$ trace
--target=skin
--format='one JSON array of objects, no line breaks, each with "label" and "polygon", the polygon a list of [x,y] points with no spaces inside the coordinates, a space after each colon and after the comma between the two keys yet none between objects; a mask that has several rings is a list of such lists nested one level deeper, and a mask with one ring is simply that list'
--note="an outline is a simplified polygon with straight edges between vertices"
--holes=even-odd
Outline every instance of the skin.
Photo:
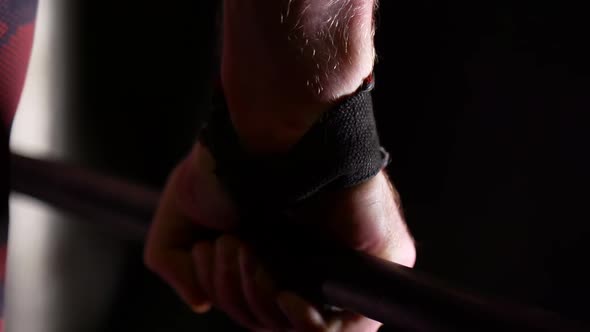
[{"label": "skin", "polygon": [[222,81],[233,122],[245,145],[255,150],[284,150],[297,141],[317,119],[319,115],[327,110],[343,97],[354,93],[372,71],[374,59],[373,36],[373,14],[375,5],[373,0],[244,0],[226,0],[224,14],[224,47],[222,59]]},{"label": "skin", "polygon": [[[222,81],[233,123],[245,148],[256,153],[284,151],[297,142],[319,116],[342,98],[353,93],[372,70],[374,54],[372,44],[373,1],[363,0],[226,0],[224,16],[224,49],[222,63]],[[376,331],[380,324],[367,318],[348,312],[325,314],[300,297],[277,285],[245,243],[231,235],[239,226],[238,214],[230,197],[223,189],[214,174],[215,162],[205,147],[197,144],[185,160],[171,173],[148,237],[145,255],[146,265],[164,279],[195,312],[203,313],[215,306],[241,325],[254,331]],[[401,214],[397,194],[384,172],[380,172],[377,176],[355,187],[318,194],[292,213],[295,219],[307,227],[311,226],[326,239],[410,267],[414,265],[416,254],[413,242]],[[197,235],[207,230],[214,230],[226,234],[214,240],[200,240]]]}]

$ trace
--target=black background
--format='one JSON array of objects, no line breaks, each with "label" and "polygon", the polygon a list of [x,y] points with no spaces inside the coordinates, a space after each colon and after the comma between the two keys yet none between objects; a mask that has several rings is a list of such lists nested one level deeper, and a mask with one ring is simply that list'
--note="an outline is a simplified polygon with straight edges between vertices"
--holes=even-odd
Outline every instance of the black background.
[{"label": "black background", "polygon": [[[587,44],[588,21],[582,8],[562,2],[496,2],[488,4],[420,0],[416,1],[382,1],[378,17],[377,44],[379,59],[376,69],[377,87],[374,95],[382,142],[394,158],[389,170],[403,198],[407,219],[418,243],[418,269],[470,288],[538,304],[583,319],[590,294],[586,269],[589,230],[587,209],[589,120],[590,93],[588,89],[590,69]],[[216,3],[212,1],[103,1],[74,4],[73,0],[64,30],[70,45],[71,72],[68,94],[69,105],[72,160],[103,171],[159,188],[169,171],[192,144],[194,135],[207,112],[211,87],[216,71]],[[121,298],[133,298],[133,286]]]}]

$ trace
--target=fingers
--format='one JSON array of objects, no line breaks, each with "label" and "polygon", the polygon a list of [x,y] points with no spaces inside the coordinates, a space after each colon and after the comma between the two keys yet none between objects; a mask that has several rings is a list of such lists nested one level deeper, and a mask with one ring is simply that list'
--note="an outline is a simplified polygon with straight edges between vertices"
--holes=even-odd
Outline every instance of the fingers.
[{"label": "fingers", "polygon": [[241,244],[237,239],[231,236],[223,236],[216,241],[215,248],[213,270],[214,272],[213,283],[215,291],[215,304],[218,306],[233,319],[242,325],[249,328],[259,328],[260,325],[255,317],[249,309],[244,293],[241,280],[242,279],[239,261],[239,252]]},{"label": "fingers", "polygon": [[193,248],[192,253],[195,269],[196,278],[201,288],[209,299],[215,299],[215,295],[213,281],[212,277],[213,277],[214,264],[213,257],[215,251],[214,242],[208,241],[197,242]]},{"label": "fingers", "polygon": [[[193,260],[189,252],[181,247],[171,246],[167,245],[170,233],[162,233],[173,227],[172,223],[165,223],[164,219],[156,218],[149,235],[145,251],[144,259],[147,266],[150,269],[163,279],[167,284],[173,288],[182,300],[194,310],[198,312],[204,312],[210,309],[211,304],[209,298],[200,287],[195,277],[194,271]],[[182,243],[182,239],[178,238],[178,243]]]},{"label": "fingers", "polygon": [[298,296],[289,292],[281,292],[277,298],[277,303],[282,311],[297,332],[326,332],[328,327],[324,319],[318,311],[314,307]]},{"label": "fingers", "polygon": [[263,273],[260,265],[243,243],[233,236],[225,235],[213,242],[199,242],[193,248],[192,253],[194,262],[196,278],[200,287],[212,301],[216,307],[223,311],[231,318],[243,326],[252,330],[261,331],[267,329],[271,331],[281,331],[291,326],[280,310],[276,302],[276,292],[273,286],[273,282],[267,274]]},{"label": "fingers", "polygon": [[288,292],[278,292],[272,280],[250,250],[234,236],[225,235],[213,242],[199,242],[192,248],[192,255],[194,270],[193,275],[198,284],[197,291],[207,298],[218,308],[240,325],[254,331],[285,331],[310,332],[373,332],[379,329],[380,323],[350,312],[340,312],[328,315],[324,315],[311,304],[295,294]]},{"label": "fingers", "polygon": [[[203,228],[227,232],[235,231],[236,215],[231,208],[231,201],[225,197],[209,165],[198,162],[197,150],[172,173],[162,197],[148,236],[145,253],[146,265],[168,283],[193,310],[200,313],[205,312],[215,305],[243,326],[253,330],[269,329],[273,331],[283,331],[287,326],[302,332],[313,331],[376,331],[379,324],[353,314],[324,317],[311,305],[299,297],[289,293],[282,293],[277,297],[269,277],[254,257],[235,237],[224,236],[216,240],[202,241]],[[201,153],[206,156],[206,151]]]},{"label": "fingers", "polygon": [[182,300],[194,310],[201,312],[208,310],[211,306],[210,301],[195,279],[193,261],[189,250],[184,249],[190,246],[195,227],[188,219],[178,212],[174,205],[175,197],[175,189],[173,185],[178,175],[178,168],[172,174],[168,185],[163,194],[153,222],[148,235],[144,256],[144,260],[147,266],[173,288]]},{"label": "fingers", "polygon": [[277,301],[282,311],[297,332],[376,332],[382,325],[378,322],[350,312],[343,312],[329,316],[324,316],[311,304],[295,294],[288,292],[282,292],[277,296]]},{"label": "fingers", "polygon": [[153,256],[146,260],[148,266],[174,289],[178,295],[186,304],[190,306],[192,310],[198,313],[204,313],[210,310],[212,304],[207,295],[199,286],[195,279],[193,271],[194,270],[191,256],[184,252],[178,251],[179,252],[172,251],[160,254],[156,257]]},{"label": "fingers", "polygon": [[[194,262],[191,251],[196,239],[201,238],[207,229],[214,229],[224,231],[231,231],[236,225],[236,216],[231,202],[219,184],[213,171],[215,167],[213,160],[207,150],[197,144],[189,156],[177,166],[170,176],[160,200],[158,208],[148,234],[144,256],[146,265],[172,287],[185,302],[197,312],[207,311],[211,305],[210,295],[202,288],[195,272]],[[208,263],[202,266],[209,267]]]},{"label": "fingers", "polygon": [[288,320],[280,310],[275,300],[278,293],[271,278],[262,267],[250,250],[243,246],[239,253],[239,258],[242,277],[242,285],[247,303],[250,309],[258,320],[266,327],[274,331],[283,330],[289,326]]}]

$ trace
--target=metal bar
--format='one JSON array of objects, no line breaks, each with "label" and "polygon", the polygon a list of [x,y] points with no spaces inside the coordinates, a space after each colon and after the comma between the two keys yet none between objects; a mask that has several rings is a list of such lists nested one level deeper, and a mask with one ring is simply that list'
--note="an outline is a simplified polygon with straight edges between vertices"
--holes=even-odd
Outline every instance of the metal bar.
[{"label": "metal bar", "polygon": [[[353,251],[334,247],[315,250],[309,235],[274,227],[254,227],[255,231],[243,232],[244,237],[255,242],[282,282],[312,298],[328,304],[354,311],[402,330],[425,331],[582,331],[589,330],[580,324],[569,321],[553,313],[508,302],[463,292],[405,267]],[[12,155],[12,190],[35,197],[93,220],[114,222],[131,230],[141,237],[145,233],[159,196],[156,191],[130,184],[74,166]],[[291,235],[285,238],[277,236],[277,232]],[[307,250],[301,250],[303,240]],[[274,226],[280,226],[274,217]]]}]

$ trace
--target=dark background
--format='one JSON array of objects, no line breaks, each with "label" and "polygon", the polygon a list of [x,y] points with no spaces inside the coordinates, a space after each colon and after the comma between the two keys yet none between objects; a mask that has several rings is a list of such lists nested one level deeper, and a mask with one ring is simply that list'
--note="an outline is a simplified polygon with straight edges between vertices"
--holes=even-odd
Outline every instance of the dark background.
[{"label": "dark background", "polygon": [[[389,171],[403,198],[407,220],[418,242],[418,269],[465,287],[542,306],[584,320],[590,291],[587,268],[588,200],[589,84],[588,22],[583,9],[558,1],[543,3],[529,1],[483,4],[420,0],[416,1],[381,1],[378,21],[377,44],[379,59],[376,69],[377,86],[374,96],[382,141],[393,157]],[[64,37],[70,39],[68,89],[66,135],[70,161],[157,188],[163,184],[169,170],[191,146],[197,130],[208,112],[212,80],[216,74],[216,3],[212,1],[106,1],[78,3],[69,0],[67,22],[62,25]],[[130,249],[129,264],[107,330],[171,330],[166,325],[190,330],[191,315],[176,302],[170,292],[140,266],[140,245]],[[148,289],[154,300],[142,301]]]}]

